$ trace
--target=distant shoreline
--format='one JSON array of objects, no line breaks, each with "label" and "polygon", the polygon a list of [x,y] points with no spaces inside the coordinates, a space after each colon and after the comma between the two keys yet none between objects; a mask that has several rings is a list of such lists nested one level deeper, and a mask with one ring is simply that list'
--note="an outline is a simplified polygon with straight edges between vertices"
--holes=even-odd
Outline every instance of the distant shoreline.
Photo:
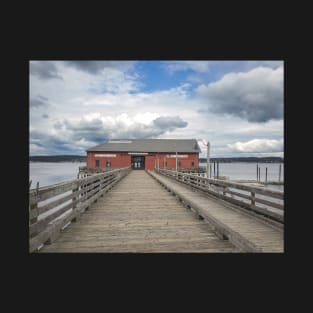
[{"label": "distant shoreline", "polygon": [[[236,163],[240,162],[251,163],[284,163],[284,159],[280,157],[230,157],[226,158],[210,158],[210,162],[215,162],[217,161],[221,163],[232,163],[236,162]],[[199,162],[201,163],[205,163],[207,162],[206,158],[199,158]]]},{"label": "distant shoreline", "polygon": [[[221,163],[236,163],[240,162],[263,163],[284,163],[284,162],[283,158],[279,157],[230,157],[228,158],[212,158],[211,157],[210,162],[215,162],[217,161]],[[30,156],[29,159],[30,162],[86,162],[86,156],[72,155],[50,155],[48,156]],[[199,163],[205,163],[207,162],[205,158],[199,158]]]},{"label": "distant shoreline", "polygon": [[86,156],[70,155],[50,155],[48,156],[30,156],[29,159],[30,162],[86,162]]}]

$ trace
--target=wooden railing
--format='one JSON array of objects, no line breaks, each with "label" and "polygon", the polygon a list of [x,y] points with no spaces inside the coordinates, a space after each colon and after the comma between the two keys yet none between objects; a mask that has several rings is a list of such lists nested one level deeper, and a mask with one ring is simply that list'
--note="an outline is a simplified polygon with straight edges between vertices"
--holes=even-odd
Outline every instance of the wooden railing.
[{"label": "wooden railing", "polygon": [[79,172],[85,172],[91,174],[97,173],[101,173],[108,172],[119,168],[109,167],[103,167],[89,168],[86,166],[80,166],[79,168]]},{"label": "wooden railing", "polygon": [[256,212],[276,221],[283,223],[284,221],[284,192],[258,187],[249,186],[239,183],[215,179],[210,179],[193,174],[184,173],[163,169],[157,169],[156,167],[155,171],[166,176],[176,179],[176,180],[194,188],[201,190],[218,197],[219,198],[235,204],[246,209]]},{"label": "wooden railing", "polygon": [[[204,167],[196,167],[192,168],[178,168],[179,173],[180,172],[187,173],[198,173],[205,174],[206,172],[206,168]],[[158,169],[164,169],[176,171],[176,168],[172,167],[174,168],[165,168],[161,167]]]},{"label": "wooden railing", "polygon": [[39,249],[45,244],[50,244],[57,238],[61,230],[72,222],[76,222],[79,218],[80,214],[87,210],[92,203],[97,201],[97,199],[110,189],[121,179],[129,173],[130,167],[116,169],[108,172],[92,175],[85,178],[77,179],[54,185],[38,188],[30,190],[29,195],[29,251],[33,252]]}]

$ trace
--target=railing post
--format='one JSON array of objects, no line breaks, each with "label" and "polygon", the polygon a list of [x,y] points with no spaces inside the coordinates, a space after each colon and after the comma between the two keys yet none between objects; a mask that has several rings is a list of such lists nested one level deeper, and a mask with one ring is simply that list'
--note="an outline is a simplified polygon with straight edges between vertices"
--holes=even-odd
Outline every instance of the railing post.
[{"label": "railing post", "polygon": [[257,181],[259,181],[258,177],[259,173],[258,168],[258,162],[256,166],[257,177]]},{"label": "railing post", "polygon": [[255,206],[255,192],[252,192],[251,190],[251,205],[254,206]]},{"label": "railing post", "polygon": [[103,186],[104,176],[100,178],[100,183],[99,188],[100,186],[99,191],[100,193],[103,188]]},{"label": "railing post", "polygon": [[[76,201],[77,197],[75,194],[72,199],[73,206],[72,207],[73,211],[76,207]],[[78,191],[78,186],[76,189],[75,187],[72,191],[72,193],[76,193],[74,192]]]},{"label": "railing post", "polygon": [[227,186],[223,186],[223,195],[226,196]]},{"label": "railing post", "polygon": [[[84,182],[83,187],[82,185],[84,192],[82,193],[83,197],[83,201],[85,201],[87,198],[87,194],[86,187],[87,189],[87,184],[88,183]],[[85,173],[84,178],[88,177],[87,173],[86,175]]]},{"label": "railing post", "polygon": [[[74,195],[72,199],[73,206],[72,207],[73,212],[77,206],[77,199],[79,199],[79,194],[75,195]],[[77,185],[77,187],[72,190],[73,193],[79,191],[80,186],[80,182],[78,180]],[[73,220],[71,221],[76,222],[77,222],[77,221],[79,217],[77,214]],[[77,213],[78,215],[78,212]]]},{"label": "railing post", "polygon": [[[39,190],[39,182],[37,182],[36,189],[35,199],[35,203],[31,204],[30,205],[30,213],[33,210],[37,210],[38,208],[38,204],[39,194],[38,196]],[[34,214],[37,216],[35,217],[30,219],[29,222],[29,226],[37,222],[38,220],[38,214]],[[35,232],[29,237],[33,237],[38,234],[36,233],[38,232]]]}]

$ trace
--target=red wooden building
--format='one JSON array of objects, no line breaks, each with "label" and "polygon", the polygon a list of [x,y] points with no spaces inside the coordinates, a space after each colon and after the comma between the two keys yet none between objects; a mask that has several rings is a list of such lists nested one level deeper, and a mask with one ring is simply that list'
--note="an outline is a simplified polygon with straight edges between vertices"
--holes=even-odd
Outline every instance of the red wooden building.
[{"label": "red wooden building", "polygon": [[162,168],[175,169],[177,160],[178,169],[189,169],[198,167],[199,159],[200,147],[195,139],[131,139],[127,140],[111,140],[91,148],[87,150],[87,169],[94,169],[117,168],[130,166],[135,169],[153,170],[154,166]]}]

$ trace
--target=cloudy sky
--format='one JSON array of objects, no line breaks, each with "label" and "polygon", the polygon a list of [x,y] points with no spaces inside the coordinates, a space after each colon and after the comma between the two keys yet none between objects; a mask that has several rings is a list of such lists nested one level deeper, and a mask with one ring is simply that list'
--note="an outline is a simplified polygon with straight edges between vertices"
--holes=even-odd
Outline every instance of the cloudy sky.
[{"label": "cloudy sky", "polygon": [[206,141],[211,142],[211,157],[260,156],[283,156],[283,109],[283,61],[36,61],[30,61],[30,97],[29,101],[30,119],[30,131],[29,135],[30,155],[85,154],[85,149],[110,139],[157,138],[192,138],[197,139],[202,150],[201,156],[206,156]]}]

